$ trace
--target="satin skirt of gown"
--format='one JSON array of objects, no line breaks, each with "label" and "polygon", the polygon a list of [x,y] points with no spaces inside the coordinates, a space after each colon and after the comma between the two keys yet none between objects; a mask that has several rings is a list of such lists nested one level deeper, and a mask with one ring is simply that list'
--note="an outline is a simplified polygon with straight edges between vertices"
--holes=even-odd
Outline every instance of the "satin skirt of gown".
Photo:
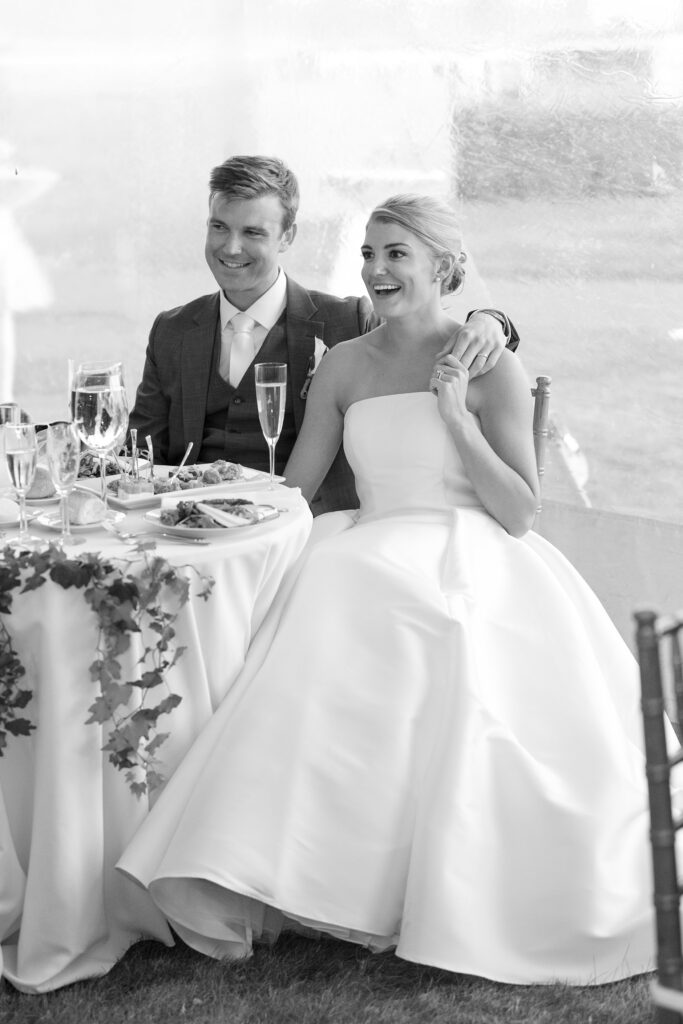
[{"label": "satin skirt of gown", "polygon": [[534,532],[515,540],[480,507],[430,393],[414,393],[361,400],[347,410],[343,443],[357,480],[362,511],[319,517],[309,548],[252,646],[244,671],[171,780],[118,865],[146,887],[184,941],[215,958],[247,956],[254,941],[273,939],[282,928],[303,926],[429,965],[511,983],[603,983],[655,969],[647,802],[636,662],[592,591],[560,553]]}]

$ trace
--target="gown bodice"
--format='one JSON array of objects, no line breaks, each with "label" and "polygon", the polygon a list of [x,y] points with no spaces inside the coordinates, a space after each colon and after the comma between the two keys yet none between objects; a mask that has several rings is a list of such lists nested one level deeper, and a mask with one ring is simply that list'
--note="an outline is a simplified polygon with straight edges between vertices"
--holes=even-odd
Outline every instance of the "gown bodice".
[{"label": "gown bodice", "polygon": [[412,392],[363,399],[352,404],[347,410],[344,427],[344,450],[354,473],[362,516],[418,510],[448,510],[454,507],[481,508],[481,503],[466,475],[455,445],[438,411],[436,398],[430,392]]}]

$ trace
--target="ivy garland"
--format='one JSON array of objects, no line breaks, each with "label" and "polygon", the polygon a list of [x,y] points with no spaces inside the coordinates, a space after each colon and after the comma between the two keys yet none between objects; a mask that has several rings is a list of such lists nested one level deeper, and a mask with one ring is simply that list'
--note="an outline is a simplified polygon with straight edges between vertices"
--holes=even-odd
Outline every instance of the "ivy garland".
[{"label": "ivy garland", "polygon": [[[8,546],[0,551],[0,616],[12,614],[13,595],[37,589],[49,579],[65,589],[78,587],[97,618],[96,657],[90,667],[91,679],[99,686],[85,724],[97,724],[109,730],[103,749],[116,769],[123,770],[130,789],[137,797],[159,788],[165,781],[157,755],[159,748],[171,733],[158,731],[158,720],[179,705],[182,698],[170,691],[165,676],[186,650],[176,644],[174,626],[180,609],[189,601],[190,581],[183,571],[189,566],[175,567],[156,553],[154,540],[138,542],[128,559],[108,559],[97,553],[85,553],[76,558],[68,557],[56,542],[38,550],[16,550]],[[0,757],[7,745],[7,734],[26,737],[35,727],[23,713],[34,693],[24,685],[26,673],[4,622],[0,617]],[[143,648],[135,678],[122,681],[121,655],[129,649],[134,634],[140,637]],[[198,573],[201,589],[198,596],[207,601],[215,581]],[[157,693],[164,693],[156,703],[152,702]]]}]

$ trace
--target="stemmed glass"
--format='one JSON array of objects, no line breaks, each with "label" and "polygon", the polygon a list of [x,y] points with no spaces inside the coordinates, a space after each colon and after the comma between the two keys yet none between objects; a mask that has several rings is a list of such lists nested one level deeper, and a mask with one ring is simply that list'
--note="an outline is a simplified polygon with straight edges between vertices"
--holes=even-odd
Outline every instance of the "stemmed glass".
[{"label": "stemmed glass", "polygon": [[125,438],[128,421],[127,400],[123,378],[123,367],[121,363],[81,363],[73,377],[73,393],[74,421],[78,435],[82,442],[98,456],[100,461],[101,495],[106,510],[108,510],[106,475],[106,454],[120,447]]},{"label": "stemmed glass", "polygon": [[25,548],[39,542],[39,538],[29,535],[26,514],[26,495],[30,488],[34,478],[37,464],[38,447],[34,424],[7,423],[3,426],[5,455],[11,481],[19,498],[19,536],[11,541],[11,545]]},{"label": "stemmed glass", "polygon": [[287,366],[283,363],[266,363],[255,364],[255,381],[257,406],[261,428],[269,449],[270,480],[269,489],[274,489],[275,448],[282,429],[285,410],[287,375]]},{"label": "stemmed glass", "polygon": [[18,405],[12,401],[6,403],[0,403],[0,498],[4,494],[11,494],[10,487],[10,481],[4,455],[4,432],[2,428],[5,423],[20,423],[20,410]]},{"label": "stemmed glass", "polygon": [[70,528],[69,497],[77,479],[80,457],[80,439],[73,422],[60,421],[49,424],[47,434],[47,457],[50,473],[61,501],[61,520],[62,526],[60,540],[61,546],[71,546],[83,543],[83,539],[72,536]]}]

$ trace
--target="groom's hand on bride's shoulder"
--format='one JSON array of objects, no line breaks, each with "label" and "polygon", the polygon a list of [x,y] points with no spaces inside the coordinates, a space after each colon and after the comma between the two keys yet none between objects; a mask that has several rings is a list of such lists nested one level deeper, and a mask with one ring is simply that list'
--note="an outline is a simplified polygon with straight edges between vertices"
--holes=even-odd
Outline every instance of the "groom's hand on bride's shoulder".
[{"label": "groom's hand on bride's shoulder", "polygon": [[469,371],[470,379],[493,369],[505,347],[516,348],[518,337],[513,326],[505,314],[495,310],[476,310],[469,313],[465,324],[456,329],[442,353],[454,355]]}]

